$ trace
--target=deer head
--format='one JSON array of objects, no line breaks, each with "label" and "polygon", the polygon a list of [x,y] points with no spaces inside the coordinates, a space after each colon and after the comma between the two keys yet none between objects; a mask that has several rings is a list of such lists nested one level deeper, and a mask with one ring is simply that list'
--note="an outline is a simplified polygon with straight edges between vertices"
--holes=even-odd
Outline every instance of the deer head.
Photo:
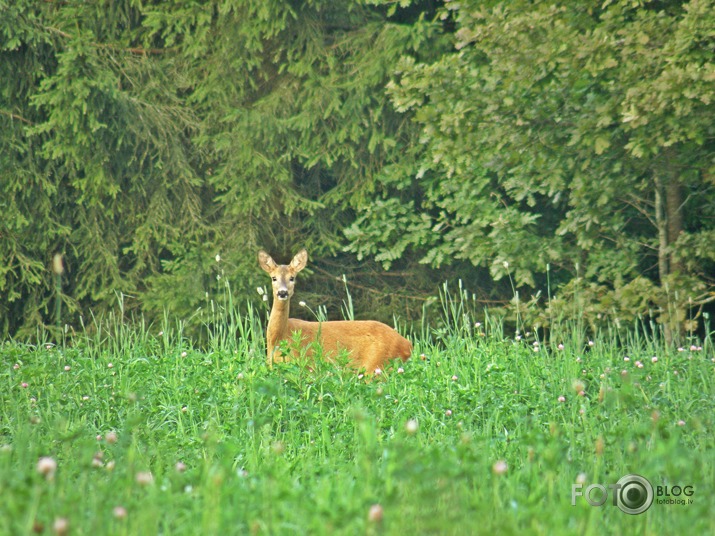
[{"label": "deer head", "polygon": [[295,280],[296,275],[306,266],[308,258],[307,250],[303,249],[296,254],[288,265],[279,265],[263,250],[259,251],[258,256],[259,266],[271,276],[274,299],[282,301],[290,300],[294,292]]}]

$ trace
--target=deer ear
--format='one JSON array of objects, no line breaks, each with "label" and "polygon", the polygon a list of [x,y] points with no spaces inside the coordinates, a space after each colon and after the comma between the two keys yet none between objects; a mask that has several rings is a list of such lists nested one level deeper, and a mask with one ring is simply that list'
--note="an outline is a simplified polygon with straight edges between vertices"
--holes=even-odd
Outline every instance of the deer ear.
[{"label": "deer ear", "polygon": [[290,264],[290,266],[295,272],[299,272],[306,266],[308,259],[308,255],[306,250],[302,249],[295,255]]},{"label": "deer ear", "polygon": [[258,262],[260,267],[265,271],[269,273],[277,267],[277,265],[270,255],[263,250],[258,251]]}]

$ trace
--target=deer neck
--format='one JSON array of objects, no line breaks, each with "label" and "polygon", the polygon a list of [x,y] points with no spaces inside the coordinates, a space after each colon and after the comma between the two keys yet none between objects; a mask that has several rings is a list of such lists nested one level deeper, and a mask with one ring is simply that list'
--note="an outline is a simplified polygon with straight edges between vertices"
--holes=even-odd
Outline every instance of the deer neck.
[{"label": "deer neck", "polygon": [[274,297],[273,303],[267,327],[267,338],[268,352],[271,353],[281,340],[287,338],[289,311],[289,306],[290,300],[280,300]]}]

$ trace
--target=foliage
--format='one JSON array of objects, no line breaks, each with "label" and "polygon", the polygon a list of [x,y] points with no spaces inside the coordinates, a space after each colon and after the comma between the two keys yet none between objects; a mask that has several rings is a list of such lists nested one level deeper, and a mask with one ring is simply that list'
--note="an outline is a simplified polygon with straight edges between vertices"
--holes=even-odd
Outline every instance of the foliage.
[{"label": "foliage", "polygon": [[[339,313],[343,273],[354,284],[357,314],[417,320],[433,298],[437,282],[462,278],[479,291],[479,301],[503,305],[527,296],[543,305],[541,322],[567,314],[572,292],[592,297],[589,322],[651,316],[672,332],[702,326],[701,307],[713,299],[715,204],[713,129],[715,11],[712,0],[573,2],[558,7],[542,2],[360,0],[279,2],[225,0],[46,2],[0,1],[0,336],[34,337],[39,326],[76,330],[94,314],[104,315],[120,301],[126,315],[139,314],[158,324],[167,310],[193,328],[211,323],[211,305],[228,290],[243,304],[263,280],[253,254],[260,246],[285,259],[303,245],[311,251],[311,273],[301,284],[307,300]],[[64,272],[58,276],[49,269],[57,252],[64,257]]]},{"label": "foliage", "polygon": [[[513,276],[517,285],[541,289],[550,265],[556,285],[581,279],[615,293],[644,277],[656,282],[648,291],[642,306],[608,311],[614,316],[647,314],[648,309],[709,301],[712,288],[712,249],[701,246],[712,242],[714,197],[713,181],[713,129],[715,13],[712,2],[578,2],[561,5],[527,2],[463,2],[447,2],[441,17],[455,21],[454,48],[433,62],[420,62],[409,56],[402,58],[389,90],[398,111],[411,112],[420,130],[420,145],[411,147],[416,161],[395,171],[388,182],[397,192],[373,205],[373,210],[360,215],[347,231],[351,252],[373,256],[387,265],[410,248],[420,248],[423,262],[439,267],[460,258],[488,268],[495,279]],[[675,204],[658,213],[661,198],[671,194]],[[417,183],[418,194],[406,197],[401,192]],[[681,296],[674,300],[676,281]]]}]

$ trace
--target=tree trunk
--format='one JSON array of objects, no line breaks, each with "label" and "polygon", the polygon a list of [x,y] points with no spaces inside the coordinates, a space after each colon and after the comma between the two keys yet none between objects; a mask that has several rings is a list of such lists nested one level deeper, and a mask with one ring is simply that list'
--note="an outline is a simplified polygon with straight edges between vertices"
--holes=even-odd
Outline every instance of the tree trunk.
[{"label": "tree trunk", "polygon": [[681,186],[676,177],[671,176],[665,186],[665,207],[667,227],[667,241],[668,245],[671,250],[669,257],[669,269],[670,273],[682,271],[682,267],[680,262],[676,260],[672,250],[672,246],[679,237],[683,230],[684,220],[682,209],[683,201],[683,191]]},{"label": "tree trunk", "polygon": [[[655,180],[655,212],[658,235],[658,259],[659,277],[661,285],[665,289],[666,302],[662,313],[665,343],[672,346],[675,338],[680,332],[679,321],[680,316],[679,311],[680,305],[673,298],[665,285],[669,275],[681,270],[681,265],[675,258],[672,250],[672,246],[682,232],[684,219],[682,211],[683,199],[682,187],[678,181],[677,176],[668,168],[665,172],[658,173]],[[667,162],[664,167],[669,167]]]}]

